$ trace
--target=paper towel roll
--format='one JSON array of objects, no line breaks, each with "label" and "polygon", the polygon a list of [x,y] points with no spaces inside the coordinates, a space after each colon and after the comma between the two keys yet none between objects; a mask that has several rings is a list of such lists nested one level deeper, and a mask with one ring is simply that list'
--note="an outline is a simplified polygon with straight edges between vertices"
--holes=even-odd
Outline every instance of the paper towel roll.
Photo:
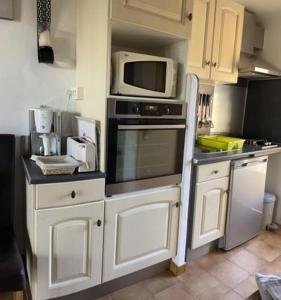
[{"label": "paper towel roll", "polygon": [[48,30],[44,30],[46,31],[42,31],[39,35],[39,46],[42,47],[47,46],[51,47],[50,31]]}]

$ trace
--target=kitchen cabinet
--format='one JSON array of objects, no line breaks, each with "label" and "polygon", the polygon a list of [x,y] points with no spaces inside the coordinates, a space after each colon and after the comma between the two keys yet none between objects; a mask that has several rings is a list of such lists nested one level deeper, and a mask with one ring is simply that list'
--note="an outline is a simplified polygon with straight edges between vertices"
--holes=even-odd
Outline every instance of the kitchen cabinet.
[{"label": "kitchen cabinet", "polygon": [[213,34],[215,18],[215,14],[216,0],[194,0],[193,17],[192,37],[189,43],[188,62],[188,73],[194,73],[201,79],[209,79],[211,71],[212,50],[213,38]]},{"label": "kitchen cabinet", "polygon": [[242,40],[244,13],[244,7],[241,5],[231,0],[194,0],[192,36],[190,43],[188,61],[188,72],[197,74],[200,79],[231,83],[237,82],[238,74],[238,66],[240,55]]},{"label": "kitchen cabinet", "polygon": [[[97,184],[94,179],[82,182],[81,187],[78,182],[31,185],[27,184],[27,224],[30,246],[27,252],[27,263],[28,275],[32,292],[33,300],[37,300],[50,299],[63,296],[85,289],[92,287],[101,283],[102,275],[103,226],[104,220],[104,179],[99,179]],[[38,208],[38,200],[46,197],[46,193],[52,196],[50,203],[56,204],[56,202],[63,201],[64,206],[58,207]],[[100,200],[84,203],[84,197],[89,196],[88,193],[92,186],[98,185],[103,188],[103,192],[95,194]],[[74,206],[72,202],[74,194],[69,193],[67,188],[72,183],[72,190],[80,186],[81,197],[75,197],[77,202]],[[70,205],[65,201],[68,195]],[[64,197],[61,196],[64,189]]]},{"label": "kitchen cabinet", "polygon": [[[192,240],[191,248],[194,249],[204,245],[221,237],[224,236],[224,233],[226,221],[226,214],[228,195],[229,173],[225,177],[225,169],[229,172],[230,162],[224,162],[222,163],[218,163],[200,166],[197,169],[197,181],[195,185],[194,208],[193,217]],[[224,170],[222,173],[224,177],[220,177],[218,170]],[[209,169],[209,179],[206,175]],[[212,176],[218,177],[213,180]]]},{"label": "kitchen cabinet", "polygon": [[71,207],[56,209],[43,210],[36,213],[37,257],[38,295],[40,299],[48,299],[68,294],[97,285],[101,283],[102,257],[103,227],[104,201]]},{"label": "kitchen cabinet", "polygon": [[242,38],[244,15],[244,7],[237,3],[230,0],[217,0],[217,5],[216,10],[213,48],[212,63],[211,79],[215,81],[232,82],[237,82],[238,74],[238,65],[240,57]]},{"label": "kitchen cabinet", "polygon": [[172,0],[174,1],[166,0],[111,0],[111,15],[112,19],[131,23],[145,27],[157,31],[165,33],[184,38],[190,38],[192,21],[193,0]]},{"label": "kitchen cabinet", "polygon": [[159,191],[142,193],[131,196],[125,196],[112,199],[107,199],[105,205],[105,232],[103,266],[103,282],[137,271],[170,258],[176,256],[177,248],[178,227],[180,203],[180,187],[175,187]]}]

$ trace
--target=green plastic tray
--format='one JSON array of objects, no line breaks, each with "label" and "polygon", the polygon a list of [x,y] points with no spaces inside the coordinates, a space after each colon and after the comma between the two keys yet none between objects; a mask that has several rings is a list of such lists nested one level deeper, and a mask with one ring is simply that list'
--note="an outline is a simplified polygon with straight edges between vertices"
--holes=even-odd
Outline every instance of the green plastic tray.
[{"label": "green plastic tray", "polygon": [[204,146],[214,148],[220,150],[222,150],[227,151],[244,148],[243,147],[245,140],[243,139],[230,137],[217,135],[212,135],[208,136],[200,136],[198,139],[198,144]]}]

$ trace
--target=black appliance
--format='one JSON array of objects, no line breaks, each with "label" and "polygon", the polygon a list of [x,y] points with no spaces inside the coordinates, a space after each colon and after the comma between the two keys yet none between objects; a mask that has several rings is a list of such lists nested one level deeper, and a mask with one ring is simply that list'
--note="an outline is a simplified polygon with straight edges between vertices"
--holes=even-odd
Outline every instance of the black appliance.
[{"label": "black appliance", "polygon": [[256,149],[261,150],[269,149],[278,147],[278,144],[274,143],[271,142],[264,139],[246,139],[245,144],[246,145],[249,147],[252,147]]},{"label": "black appliance", "polygon": [[182,175],[184,147],[186,120],[186,103],[177,101],[167,101],[130,100],[108,99],[107,157],[106,170],[107,175],[106,184],[106,196],[144,189],[181,183]]},{"label": "black appliance", "polygon": [[243,135],[247,138],[262,139],[266,139],[273,142],[277,143],[281,143],[281,97],[280,99],[281,91],[281,79],[277,79],[273,80],[267,80],[249,81],[248,86],[247,100],[246,105],[244,125]]}]

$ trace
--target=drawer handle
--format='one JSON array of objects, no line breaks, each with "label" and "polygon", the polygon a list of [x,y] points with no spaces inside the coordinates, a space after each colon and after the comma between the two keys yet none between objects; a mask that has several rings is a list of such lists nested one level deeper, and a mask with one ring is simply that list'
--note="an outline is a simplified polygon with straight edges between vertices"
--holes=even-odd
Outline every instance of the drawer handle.
[{"label": "drawer handle", "polygon": [[77,192],[73,191],[71,193],[71,198],[75,199],[74,198],[76,197],[76,193]]},{"label": "drawer handle", "polygon": [[190,13],[186,15],[186,18],[190,21],[192,21],[193,17],[193,15],[194,14]]},{"label": "drawer handle", "polygon": [[99,228],[102,224],[102,221],[100,220],[97,221],[97,225]]},{"label": "drawer handle", "polygon": [[220,172],[217,170],[215,170],[210,173],[212,174],[218,174]]}]

